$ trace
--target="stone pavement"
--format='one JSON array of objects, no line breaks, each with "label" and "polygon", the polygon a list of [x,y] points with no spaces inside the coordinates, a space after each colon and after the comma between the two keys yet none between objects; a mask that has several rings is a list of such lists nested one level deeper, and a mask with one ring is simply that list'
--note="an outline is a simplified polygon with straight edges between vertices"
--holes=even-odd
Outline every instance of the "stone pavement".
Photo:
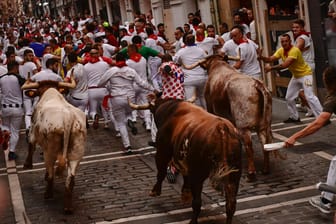
[{"label": "stone pavement", "polygon": [[[43,196],[45,187],[43,163],[38,150],[34,156],[34,170],[23,170],[22,166],[25,156],[26,145],[23,132],[18,146],[19,156],[17,163],[17,175],[19,179],[26,213],[31,223],[72,223],[132,223],[136,224],[153,223],[188,223],[191,212],[190,205],[180,203],[181,176],[175,185],[164,182],[161,196],[156,198],[149,197],[148,193],[155,182],[156,172],[154,157],[155,149],[147,146],[149,135],[138,122],[139,135],[131,137],[132,145],[137,149],[133,155],[125,156],[120,153],[121,146],[120,139],[116,138],[113,130],[105,130],[101,127],[97,131],[89,128],[87,148],[85,158],[80,166],[75,180],[74,197],[75,213],[69,217],[62,213],[62,208],[64,188],[64,179],[55,179],[54,199],[44,201]],[[287,150],[281,149],[280,153],[288,155],[286,160],[271,158],[271,175],[262,175],[260,171],[262,167],[262,158],[260,147],[256,140],[256,136],[253,136],[258,174],[256,182],[248,183],[245,178],[246,168],[244,167],[243,176],[240,183],[237,208],[234,219],[234,224],[278,223],[302,223],[325,224],[332,223],[333,214],[323,215],[308,203],[309,198],[320,193],[315,189],[315,183],[325,180],[329,164],[329,159],[334,153],[336,142],[334,135],[335,131],[335,120],[332,124],[320,130],[318,134],[301,140],[303,144]],[[223,223],[225,219],[225,199],[205,182],[202,196],[203,202],[200,223]],[[287,118],[287,108],[283,107],[284,101],[274,101],[273,110],[273,123],[272,127],[276,141],[280,141],[306,125],[313,118],[304,118],[302,124],[297,125],[280,123]],[[0,223],[10,224],[15,223],[15,210],[10,201],[0,203]],[[6,166],[3,154],[0,153],[0,183],[4,184],[5,195],[10,195]],[[244,164],[246,164],[244,153]]]}]

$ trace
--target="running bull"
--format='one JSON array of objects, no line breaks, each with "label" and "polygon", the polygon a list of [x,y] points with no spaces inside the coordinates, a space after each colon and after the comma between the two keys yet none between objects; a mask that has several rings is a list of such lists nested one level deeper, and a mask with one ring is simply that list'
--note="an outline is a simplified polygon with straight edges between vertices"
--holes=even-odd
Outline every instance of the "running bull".
[{"label": "running bull", "polygon": [[150,109],[154,116],[155,122],[158,128],[157,137],[157,152],[155,158],[157,169],[157,181],[150,193],[150,196],[159,196],[161,193],[162,183],[167,173],[167,166],[171,160],[183,176],[184,182],[182,189],[182,200],[185,201],[192,198],[193,215],[190,223],[196,224],[201,210],[201,194],[204,181],[209,177],[211,183],[214,188],[220,191],[225,191],[227,220],[226,223],[231,224],[236,207],[236,196],[238,191],[241,174],[241,142],[235,127],[226,119],[210,114],[203,109],[189,102],[170,99],[161,99],[152,94],[152,99],[148,105],[136,105],[129,102],[130,106],[134,109],[138,110],[143,109]]},{"label": "running bull", "polygon": [[[270,92],[265,86],[262,81],[253,78],[234,69],[226,62],[224,57],[219,55],[213,55],[192,65],[184,65],[188,70],[199,65],[208,70],[208,78],[204,93],[207,105],[208,112],[220,116],[229,120],[236,126],[243,139],[244,147],[246,151],[248,163],[248,180],[253,181],[256,177],[256,171],[254,161],[254,154],[252,146],[251,131],[256,131],[262,146],[267,143],[272,143],[271,119],[272,115],[272,97]],[[264,158],[263,173],[269,173],[269,152],[263,149]],[[235,60],[235,58],[229,57],[230,60]]]},{"label": "running bull", "polygon": [[74,88],[76,84],[72,77],[71,83],[50,81],[32,82],[27,81],[22,87],[22,89],[37,89],[29,92],[33,96],[40,96],[39,100],[36,105],[32,117],[32,123],[29,134],[29,151],[23,168],[32,168],[32,159],[36,144],[43,148],[43,152],[46,170],[45,179],[47,182],[46,190],[44,195],[45,199],[53,197],[54,164],[58,159],[58,166],[56,169],[56,174],[61,176],[67,165],[67,177],[65,183],[64,208],[64,212],[70,214],[73,212],[72,195],[76,170],[84,154],[84,150],[86,146],[86,138],[87,134],[86,125],[86,116],[82,111],[74,107],[65,100],[63,96],[56,88]]}]

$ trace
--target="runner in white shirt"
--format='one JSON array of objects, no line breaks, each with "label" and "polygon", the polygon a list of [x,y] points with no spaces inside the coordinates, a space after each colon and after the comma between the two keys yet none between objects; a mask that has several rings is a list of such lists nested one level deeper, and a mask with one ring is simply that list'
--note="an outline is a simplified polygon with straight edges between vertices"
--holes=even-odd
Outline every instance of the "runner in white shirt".
[{"label": "runner in white shirt", "polygon": [[[33,51],[32,51],[28,49],[24,51],[24,64],[19,66],[19,72],[21,77],[27,80],[29,78],[28,76],[32,77],[34,74],[38,72],[37,66],[36,65],[33,61],[34,56]],[[34,99],[29,97],[24,94],[23,93],[23,98],[25,114],[25,120],[26,134],[29,129],[31,124],[31,116],[33,111]]]},{"label": "runner in white shirt", "polygon": [[[128,132],[126,126],[127,122],[131,116],[132,110],[128,104],[128,97],[133,103],[135,98],[134,83],[150,91],[154,91],[154,88],[150,85],[137,74],[135,70],[131,68],[126,65],[125,58],[121,52],[116,55],[116,66],[111,68],[105,72],[98,84],[100,86],[106,86],[108,89],[112,97],[111,99],[113,110],[113,114],[118,124],[124,148],[125,153],[132,153],[132,146],[131,148]],[[132,129],[132,133],[135,134],[137,133],[137,129]]]},{"label": "runner in white shirt", "polygon": [[215,38],[211,37],[205,37],[205,33],[203,29],[199,28],[196,31],[196,42],[195,40],[196,45],[205,51],[207,55],[213,55],[213,47],[217,45],[218,45],[218,41]]},{"label": "runner in white shirt", "polygon": [[90,118],[94,119],[93,128],[96,129],[98,128],[98,124],[99,118],[97,113],[97,109],[102,103],[103,98],[108,94],[108,92],[106,88],[98,86],[99,81],[104,72],[110,68],[109,64],[103,60],[100,60],[99,53],[97,49],[91,49],[90,54],[90,59],[88,63],[84,65],[84,69],[83,71],[88,78],[88,82],[89,108],[89,114]]},{"label": "runner in white shirt", "polygon": [[17,144],[19,139],[19,133],[21,125],[22,120],[22,116],[24,113],[22,106],[23,102],[22,96],[22,92],[20,86],[20,82],[18,76],[19,69],[19,65],[16,61],[8,62],[8,73],[0,75],[1,111],[2,124],[10,133],[10,138],[8,148],[9,149],[8,160],[15,160],[17,157],[16,152],[15,154]]},{"label": "runner in white shirt", "polygon": [[[156,89],[160,89],[162,85],[161,81],[161,77],[158,74],[158,70],[161,64],[161,60],[158,56],[154,57],[150,56],[148,59],[149,71],[150,75],[153,85]],[[145,42],[145,46],[146,46],[158,51],[163,54],[165,50],[161,46],[167,42],[162,38],[154,34],[154,33],[153,29],[148,27],[146,30],[148,37]]]},{"label": "runner in white shirt", "polygon": [[101,45],[103,50],[103,54],[102,56],[106,57],[111,58],[113,54],[115,54],[118,50],[118,48],[112,45],[105,43],[104,42],[103,38],[99,37],[97,37],[96,39],[95,37],[95,42]]},{"label": "runner in white shirt", "polygon": [[[129,67],[134,69],[137,73],[143,80],[147,80],[147,62],[145,58],[141,56],[138,52],[137,46],[133,44],[132,44],[128,46],[128,52],[129,58],[126,62],[126,63]],[[137,113],[144,121],[145,127],[147,131],[151,131],[151,115],[149,110],[145,110],[141,111],[134,110],[132,113],[132,121],[134,122],[136,119]],[[136,83],[134,87],[135,93],[135,103],[140,105],[144,104],[148,102],[147,97],[147,96],[149,92],[138,85]]]},{"label": "runner in white shirt", "polygon": [[[188,99],[192,97],[196,91],[197,100],[196,101],[197,104],[206,109],[206,104],[204,96],[204,88],[207,78],[207,73],[202,67],[198,66],[190,70],[182,68],[185,75],[184,85],[185,89],[185,97]],[[181,65],[190,65],[195,63],[202,59],[203,59],[207,56],[204,50],[195,45],[195,38],[193,34],[188,34],[185,39],[186,43],[186,47],[180,50],[175,54],[174,58],[174,62]]]},{"label": "runner in white shirt", "polygon": [[[220,51],[221,52],[228,56],[237,57],[238,55],[236,50],[238,46],[232,39],[228,39],[230,40],[226,41]],[[235,61],[231,60],[229,60],[228,62],[232,67],[235,63]]]},{"label": "runner in white shirt", "polygon": [[243,30],[240,26],[236,26],[232,29],[231,34],[231,36],[234,42],[238,45],[237,50],[237,55],[239,51],[240,53],[240,60],[235,62],[236,63],[232,66],[235,68],[239,70],[243,73],[257,79],[262,79],[261,71],[258,59],[258,55],[257,52],[258,46],[252,41],[243,36]]}]

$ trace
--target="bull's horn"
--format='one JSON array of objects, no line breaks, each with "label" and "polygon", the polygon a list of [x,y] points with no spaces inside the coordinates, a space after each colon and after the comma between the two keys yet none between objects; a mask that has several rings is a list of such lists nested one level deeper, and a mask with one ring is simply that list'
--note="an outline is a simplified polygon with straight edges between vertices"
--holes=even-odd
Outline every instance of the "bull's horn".
[{"label": "bull's horn", "polygon": [[236,57],[232,56],[228,56],[228,60],[239,61],[240,61],[241,57],[241,50],[239,47],[238,51],[238,55]]},{"label": "bull's horn", "polygon": [[150,104],[139,105],[132,103],[130,99],[128,97],[128,103],[131,108],[135,110],[145,110],[150,108]]},{"label": "bull's horn", "polygon": [[76,84],[73,73],[74,71],[74,70],[73,68],[70,76],[70,81],[71,81],[70,83],[66,82],[59,82],[58,85],[60,87],[70,88],[72,89],[76,87]]},{"label": "bull's horn", "polygon": [[190,98],[185,101],[192,103],[194,103],[196,101],[197,97],[196,91],[195,89],[194,93],[191,98]]},{"label": "bull's horn", "polygon": [[35,82],[31,82],[29,79],[27,80],[26,81],[22,86],[21,88],[22,90],[29,89],[37,89],[39,87],[39,83]]},{"label": "bull's horn", "polygon": [[190,70],[196,67],[201,63],[205,62],[207,60],[205,59],[201,59],[203,60],[198,60],[200,61],[193,63],[195,64],[188,65],[182,64],[185,69]]}]

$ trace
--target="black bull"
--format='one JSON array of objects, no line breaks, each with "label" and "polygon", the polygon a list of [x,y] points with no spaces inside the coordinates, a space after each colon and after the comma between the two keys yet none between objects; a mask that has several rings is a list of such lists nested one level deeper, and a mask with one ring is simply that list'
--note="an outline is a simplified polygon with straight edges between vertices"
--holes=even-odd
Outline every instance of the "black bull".
[{"label": "black bull", "polygon": [[[157,152],[155,157],[156,165],[158,170],[157,177],[157,181],[150,193],[151,196],[159,196],[161,193],[162,183],[166,176],[168,163],[172,161],[183,176],[184,182],[182,189],[182,200],[192,197],[192,202],[193,214],[191,223],[196,223],[201,210],[201,194],[204,181],[209,177],[211,183],[214,188],[221,191],[225,190],[226,205],[227,223],[230,224],[236,208],[236,196],[238,191],[241,174],[241,143],[236,130],[232,124],[227,120],[211,114],[199,107],[185,101],[156,99],[154,104],[149,105],[141,109],[150,108],[153,114],[158,129],[157,136]],[[135,109],[140,109],[138,105],[130,105]]]}]

